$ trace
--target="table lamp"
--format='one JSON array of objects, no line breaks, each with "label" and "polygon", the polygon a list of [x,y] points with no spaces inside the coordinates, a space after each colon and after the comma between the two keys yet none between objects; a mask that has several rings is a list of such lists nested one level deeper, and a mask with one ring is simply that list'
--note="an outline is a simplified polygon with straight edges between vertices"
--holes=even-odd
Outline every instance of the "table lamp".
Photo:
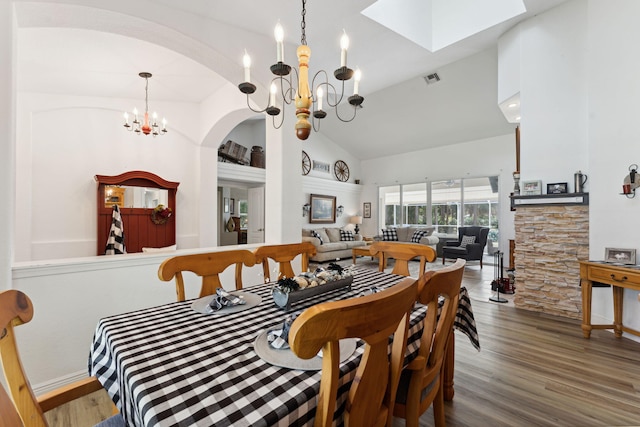
[{"label": "table lamp", "polygon": [[362,224],[362,216],[352,216],[350,219],[350,223],[355,224],[355,233],[358,234],[359,232],[359,224]]}]

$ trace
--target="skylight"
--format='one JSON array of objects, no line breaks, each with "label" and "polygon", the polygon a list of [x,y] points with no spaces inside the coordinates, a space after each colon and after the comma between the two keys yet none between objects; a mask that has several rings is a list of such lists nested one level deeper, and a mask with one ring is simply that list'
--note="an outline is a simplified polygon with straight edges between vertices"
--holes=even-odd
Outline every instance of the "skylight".
[{"label": "skylight", "polygon": [[379,0],[361,12],[362,14],[430,51],[434,52],[500,23],[526,12],[525,6],[522,0]]}]

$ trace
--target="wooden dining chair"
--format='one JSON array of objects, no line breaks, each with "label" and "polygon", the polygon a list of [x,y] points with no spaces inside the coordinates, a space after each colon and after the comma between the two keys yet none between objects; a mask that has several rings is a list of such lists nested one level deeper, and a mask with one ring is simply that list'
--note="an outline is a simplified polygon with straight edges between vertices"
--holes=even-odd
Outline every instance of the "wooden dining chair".
[{"label": "wooden dining chair", "polygon": [[277,279],[295,277],[291,262],[296,256],[301,255],[301,271],[306,272],[308,268],[310,256],[316,255],[316,249],[314,245],[309,242],[304,242],[300,243],[262,246],[255,249],[254,252],[257,263],[262,263],[265,283],[271,281],[271,275],[269,265],[269,259],[272,259],[279,264],[279,271]]},{"label": "wooden dining chair", "polygon": [[202,297],[215,294],[217,288],[223,287],[220,280],[219,275],[229,266],[235,264],[235,287],[237,291],[243,288],[242,277],[242,271],[243,265],[250,267],[255,264],[255,259],[254,254],[249,250],[234,250],[178,256],[167,259],[160,265],[158,272],[158,277],[164,281],[171,281],[175,276],[177,301],[186,301],[183,274],[184,271],[189,271],[202,278],[202,283],[199,297]]},{"label": "wooden dining chair", "polygon": [[391,274],[410,276],[408,261],[416,258],[420,258],[420,264],[418,277],[424,274],[426,266],[426,262],[433,262],[436,258],[436,252],[429,246],[416,243],[410,243],[387,241],[376,241],[371,246],[371,253],[373,257],[380,253],[379,260],[379,271],[383,272],[388,258],[395,258],[395,263]]},{"label": "wooden dining chair", "polygon": [[[38,397],[34,393],[23,369],[16,343],[14,327],[29,322],[33,316],[33,305],[27,295],[17,290],[0,291],[0,359],[3,368],[5,380],[11,394],[11,399],[0,381],[0,426],[4,427],[25,426],[49,426],[43,413],[99,390],[103,388],[96,377],[90,377],[73,383]],[[104,412],[117,414],[101,422],[98,426],[105,427],[125,426],[124,420],[117,412],[115,405],[111,409]]]},{"label": "wooden dining chair", "polygon": [[[397,392],[393,415],[405,419],[407,427],[417,427],[419,423],[419,416],[423,413],[433,404],[435,427],[445,427],[443,384],[443,363],[445,356],[445,350],[449,340],[453,339],[453,326],[458,306],[460,289],[466,260],[458,259],[452,266],[436,271],[429,271],[418,279],[418,302],[427,306],[427,310],[418,356],[403,370]],[[440,296],[444,298],[442,308],[438,317],[438,308]]]},{"label": "wooden dining chair", "polygon": [[[332,425],[335,410],[340,371],[339,366],[339,340],[347,338],[361,338],[365,343],[364,353],[351,384],[346,405],[344,420],[346,426],[390,426],[392,409],[399,377],[404,361],[409,323],[409,315],[417,296],[417,281],[409,278],[390,288],[374,294],[346,300],[321,303],[306,310],[294,320],[289,333],[289,343],[293,352],[303,359],[313,358],[321,348],[323,352],[320,389],[315,417],[315,427],[326,427]],[[389,352],[389,336],[394,335],[391,356]]]}]

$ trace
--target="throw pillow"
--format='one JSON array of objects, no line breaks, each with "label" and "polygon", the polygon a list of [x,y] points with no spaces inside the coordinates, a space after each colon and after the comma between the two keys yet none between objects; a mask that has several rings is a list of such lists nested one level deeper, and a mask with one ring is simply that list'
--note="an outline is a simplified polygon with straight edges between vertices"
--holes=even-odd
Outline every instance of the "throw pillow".
[{"label": "throw pillow", "polygon": [[398,241],[398,238],[396,229],[383,229],[382,232],[383,237],[383,241]]},{"label": "throw pillow", "polygon": [[355,239],[353,233],[350,231],[344,230],[340,230],[340,234],[341,236],[340,240],[343,241],[354,241]]},{"label": "throw pillow", "polygon": [[332,227],[328,227],[324,229],[329,239],[329,242],[337,242],[341,241],[341,229],[339,228]]},{"label": "throw pillow", "polygon": [[319,239],[321,246],[324,243],[322,239],[322,238],[319,233],[314,230],[310,230],[312,231],[310,232],[313,238],[314,237]]},{"label": "throw pillow", "polygon": [[423,230],[416,230],[413,234],[411,240],[411,242],[415,243],[419,243],[422,237],[425,237],[423,236],[427,235],[427,231]]},{"label": "throw pillow", "polygon": [[467,245],[475,243],[476,237],[477,236],[471,236],[463,235],[462,238],[461,242],[460,247],[466,248]]}]

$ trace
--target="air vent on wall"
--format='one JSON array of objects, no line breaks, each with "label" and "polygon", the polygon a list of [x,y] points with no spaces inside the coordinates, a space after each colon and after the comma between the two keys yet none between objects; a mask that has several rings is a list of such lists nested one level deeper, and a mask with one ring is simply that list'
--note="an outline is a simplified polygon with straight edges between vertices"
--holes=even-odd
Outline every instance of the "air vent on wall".
[{"label": "air vent on wall", "polygon": [[441,80],[438,74],[434,72],[423,77],[425,81],[428,85],[430,84],[434,84]]}]

